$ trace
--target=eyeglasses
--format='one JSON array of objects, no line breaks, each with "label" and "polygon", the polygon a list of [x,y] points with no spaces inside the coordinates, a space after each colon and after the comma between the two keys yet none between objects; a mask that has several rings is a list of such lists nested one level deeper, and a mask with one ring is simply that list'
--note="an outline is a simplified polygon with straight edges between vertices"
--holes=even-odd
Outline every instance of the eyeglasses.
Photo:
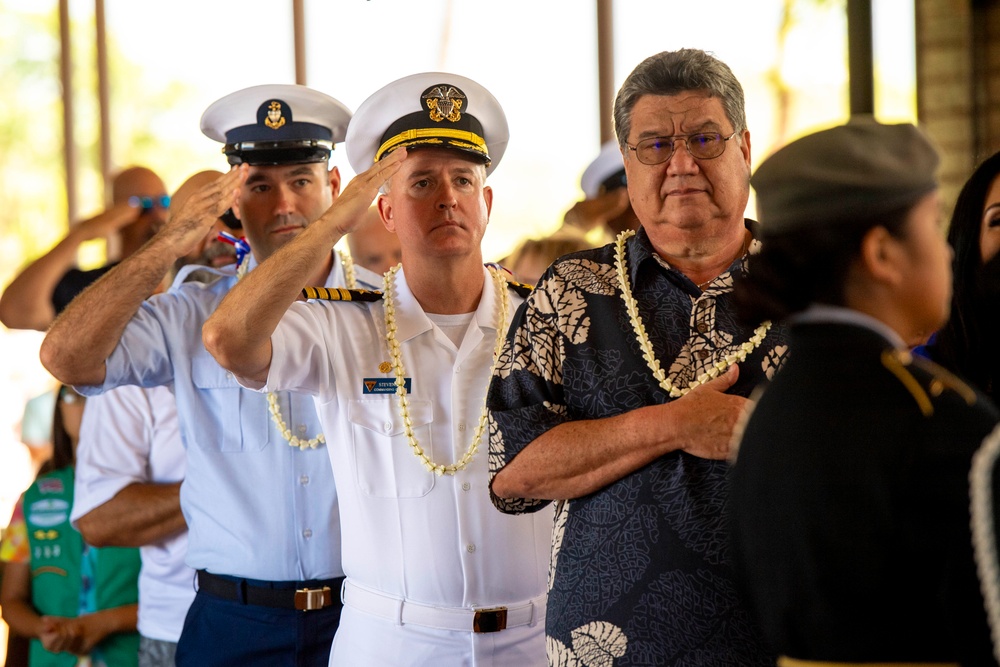
[{"label": "eyeglasses", "polygon": [[169,207],[170,199],[170,195],[162,195],[157,197],[137,196],[133,196],[129,197],[128,202],[129,206],[135,208],[140,208],[144,211],[154,208],[161,208],[165,209]]},{"label": "eyeglasses", "polygon": [[712,159],[718,157],[725,151],[726,143],[736,135],[735,131],[726,138],[719,133],[698,133],[687,135],[679,135],[644,139],[633,146],[626,143],[627,148],[635,152],[639,162],[648,165],[656,165],[668,161],[673,155],[679,141],[683,141],[689,154],[696,159]]}]

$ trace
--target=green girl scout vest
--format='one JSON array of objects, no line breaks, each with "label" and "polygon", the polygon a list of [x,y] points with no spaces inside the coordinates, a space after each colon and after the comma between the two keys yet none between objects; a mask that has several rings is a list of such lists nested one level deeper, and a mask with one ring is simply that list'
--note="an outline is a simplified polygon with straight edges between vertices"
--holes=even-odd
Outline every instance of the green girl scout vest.
[{"label": "green girl scout vest", "polygon": [[[74,467],[68,466],[38,478],[25,493],[23,507],[30,549],[32,603],[39,614],[69,617],[78,617],[81,603],[81,571],[84,547],[82,536],[70,524],[69,518],[72,505],[74,484]],[[138,603],[137,579],[140,567],[139,550],[134,548],[107,547],[96,549],[94,579],[92,586],[97,610]],[[137,665],[139,634],[134,632],[109,635],[93,649],[111,667],[128,667]],[[77,657],[67,653],[54,654],[45,650],[36,638],[30,641],[29,664],[33,667],[72,667],[77,664]]]}]

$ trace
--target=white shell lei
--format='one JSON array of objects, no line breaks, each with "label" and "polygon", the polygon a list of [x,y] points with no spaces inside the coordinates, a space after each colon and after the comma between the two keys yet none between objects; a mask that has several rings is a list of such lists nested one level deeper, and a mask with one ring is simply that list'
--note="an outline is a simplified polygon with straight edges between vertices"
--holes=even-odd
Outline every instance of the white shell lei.
[{"label": "white shell lei", "polygon": [[969,476],[971,503],[971,524],[975,559],[994,647],[994,656],[1000,661],[1000,583],[1000,560],[997,553],[995,514],[995,499],[993,495],[992,472],[1000,451],[1000,428],[996,428],[985,440],[974,456]]},{"label": "white shell lei", "polygon": [[650,341],[638,311],[637,303],[632,294],[629,279],[626,271],[625,252],[625,241],[636,232],[627,230],[620,233],[616,240],[615,266],[622,298],[624,302],[644,358],[659,386],[673,398],[684,396],[693,389],[717,377],[734,364],[744,361],[747,355],[755,350],[767,335],[771,325],[771,321],[766,321],[756,328],[754,334],[747,342],[743,343],[738,351],[725,357],[722,361],[716,362],[707,372],[703,373],[685,388],[679,388],[667,377],[655,355]]},{"label": "white shell lei", "polygon": [[[440,476],[444,474],[453,475],[466,467],[477,453],[487,419],[486,395],[484,395],[480,418],[471,443],[465,453],[456,463],[446,465],[433,462],[420,446],[413,433],[412,422],[409,412],[405,384],[405,373],[402,362],[400,346],[396,336],[395,306],[394,301],[395,276],[401,266],[397,265],[384,274],[383,302],[385,314],[386,338],[396,379],[396,392],[405,432],[409,445],[416,456],[428,470]],[[495,372],[505,338],[510,305],[506,281],[499,271],[488,267],[496,288],[499,304],[499,319],[497,329],[497,335],[489,377]]]},{"label": "white shell lei", "polygon": [[[268,392],[267,397],[268,405],[272,421],[291,447],[297,447],[301,450],[314,449],[320,444],[325,442],[325,435],[320,433],[307,441],[292,434],[283,418],[277,400],[275,392]],[[348,288],[353,289],[356,285],[353,268],[353,262],[348,263],[344,258],[344,254],[340,253],[345,265],[345,276]],[[238,267],[236,275],[238,280],[242,279],[246,274],[249,264],[249,253]]]},{"label": "white shell lei", "polygon": [[352,257],[349,253],[339,250],[337,252],[342,262],[345,276],[345,280],[346,286],[350,289],[356,289],[356,278],[355,265]]}]

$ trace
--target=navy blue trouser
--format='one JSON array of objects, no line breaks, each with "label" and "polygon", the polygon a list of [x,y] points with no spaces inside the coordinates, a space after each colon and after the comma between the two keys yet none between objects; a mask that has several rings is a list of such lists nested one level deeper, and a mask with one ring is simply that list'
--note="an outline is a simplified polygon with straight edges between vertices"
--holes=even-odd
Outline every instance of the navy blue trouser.
[{"label": "navy blue trouser", "polygon": [[177,667],[327,667],[333,638],[339,624],[342,606],[339,586],[333,593],[334,604],[323,609],[306,611],[252,605],[216,597],[203,591],[198,592],[187,614],[176,652]]}]

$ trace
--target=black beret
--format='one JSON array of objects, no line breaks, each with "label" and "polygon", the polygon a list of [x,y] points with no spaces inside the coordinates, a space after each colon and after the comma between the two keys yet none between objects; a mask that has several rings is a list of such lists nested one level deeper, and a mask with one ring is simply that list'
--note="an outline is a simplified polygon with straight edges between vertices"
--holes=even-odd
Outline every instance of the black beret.
[{"label": "black beret", "polygon": [[880,124],[867,115],[852,120],[846,124],[805,136],[783,147],[764,161],[750,179],[756,193],[758,217],[764,235],[792,231],[819,224],[827,225],[850,220],[860,214],[868,218],[907,207],[937,188],[936,173],[939,162],[938,153],[925,134],[912,124]]}]

